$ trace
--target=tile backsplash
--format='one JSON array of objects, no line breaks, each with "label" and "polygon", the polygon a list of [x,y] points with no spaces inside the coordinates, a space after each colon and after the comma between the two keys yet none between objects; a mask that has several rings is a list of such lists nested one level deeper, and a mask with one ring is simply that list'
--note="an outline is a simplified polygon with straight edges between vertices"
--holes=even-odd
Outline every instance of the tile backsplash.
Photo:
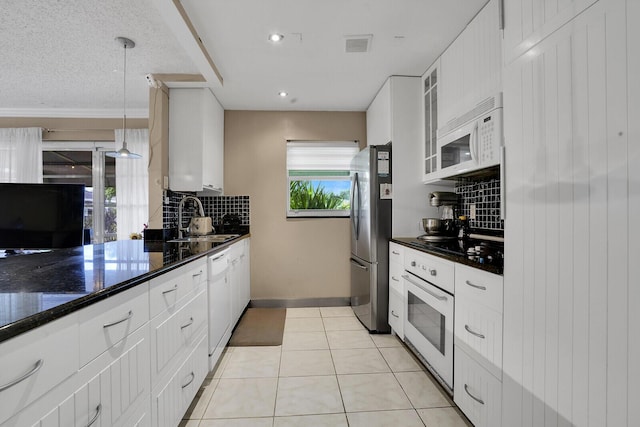
[{"label": "tile backsplash", "polygon": [[475,204],[476,220],[469,220],[469,227],[474,228],[492,230],[504,230],[504,222],[500,217],[500,189],[501,183],[499,178],[493,178],[484,180],[475,180],[465,179],[456,181],[453,191],[461,197],[462,205],[458,211],[458,215],[465,215],[470,219],[471,209],[471,205]]},{"label": "tile backsplash", "polygon": [[[203,205],[205,216],[210,216],[213,220],[214,226],[220,224],[222,216],[229,213],[237,214],[240,217],[241,225],[246,226],[250,225],[250,201],[249,196],[198,196]],[[164,205],[163,212],[163,228],[177,228],[178,216],[178,206],[181,199],[186,195],[196,195],[192,193],[180,193],[167,190],[166,195],[169,199],[169,203]],[[188,226],[188,220],[193,216],[197,215],[196,205],[188,201],[185,205],[185,211],[183,215],[184,226]]]}]

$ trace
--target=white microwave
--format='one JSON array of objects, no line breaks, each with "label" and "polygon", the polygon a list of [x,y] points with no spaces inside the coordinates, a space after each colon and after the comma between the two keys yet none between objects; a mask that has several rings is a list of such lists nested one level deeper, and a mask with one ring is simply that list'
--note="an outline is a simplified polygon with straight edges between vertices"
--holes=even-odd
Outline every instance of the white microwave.
[{"label": "white microwave", "polygon": [[[464,119],[471,116],[471,119],[438,137],[437,143],[439,174],[441,178],[449,177],[493,166],[500,164],[503,145],[503,111],[501,102],[501,97],[493,97],[480,104],[475,109],[460,117]],[[450,122],[448,128],[444,128],[445,132],[452,127]],[[478,115],[478,110],[485,110]]]}]

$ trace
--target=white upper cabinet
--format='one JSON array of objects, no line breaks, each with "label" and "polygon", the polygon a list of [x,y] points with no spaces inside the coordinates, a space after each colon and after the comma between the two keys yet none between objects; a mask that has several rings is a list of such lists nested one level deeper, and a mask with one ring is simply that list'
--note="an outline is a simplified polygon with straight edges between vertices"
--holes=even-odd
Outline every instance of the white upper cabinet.
[{"label": "white upper cabinet", "polygon": [[367,145],[383,145],[392,141],[392,126],[391,122],[392,118],[391,111],[392,106],[391,95],[391,79],[387,79],[385,83],[376,96],[366,112],[367,136]]},{"label": "white upper cabinet", "polygon": [[423,130],[423,182],[429,182],[437,178],[438,165],[437,146],[438,112],[438,94],[440,67],[440,61],[439,59],[422,75],[422,89],[423,99],[422,108]]},{"label": "white upper cabinet", "polygon": [[381,145],[392,142],[392,178],[393,186],[392,235],[415,235],[420,231],[418,225],[424,214],[428,192],[422,181],[423,174],[422,169],[421,107],[421,77],[390,76],[376,96],[367,111],[367,145]]},{"label": "white upper cabinet", "polygon": [[504,41],[505,63],[510,63],[540,41],[597,1],[598,0],[566,0],[550,2],[549,0],[510,0],[505,2],[504,15],[505,20]]},{"label": "white upper cabinet", "polygon": [[208,88],[195,88],[181,89],[170,89],[169,98],[169,189],[176,191],[211,191],[221,195],[223,191],[224,131],[224,110]]},{"label": "white upper cabinet", "polygon": [[458,116],[470,110],[477,104],[497,92],[501,91],[502,71],[502,32],[500,28],[501,22],[501,0],[491,0],[468,25],[465,29],[440,57],[440,79],[438,91],[438,125],[439,129]]}]

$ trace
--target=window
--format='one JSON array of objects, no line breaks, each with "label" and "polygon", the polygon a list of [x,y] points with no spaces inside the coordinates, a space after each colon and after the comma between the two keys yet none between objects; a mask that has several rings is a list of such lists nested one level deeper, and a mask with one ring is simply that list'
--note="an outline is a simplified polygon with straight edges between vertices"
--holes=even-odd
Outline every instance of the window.
[{"label": "window", "polygon": [[106,144],[87,142],[61,142],[45,141],[43,145],[43,183],[78,183],[85,184],[85,229],[89,230],[91,241],[86,243],[99,243],[116,240],[115,165],[115,159],[107,157],[103,154],[112,148],[101,147]]},{"label": "window", "polygon": [[359,151],[358,141],[287,141],[287,174],[288,180],[287,217],[348,217],[350,213],[350,164],[352,159]]}]

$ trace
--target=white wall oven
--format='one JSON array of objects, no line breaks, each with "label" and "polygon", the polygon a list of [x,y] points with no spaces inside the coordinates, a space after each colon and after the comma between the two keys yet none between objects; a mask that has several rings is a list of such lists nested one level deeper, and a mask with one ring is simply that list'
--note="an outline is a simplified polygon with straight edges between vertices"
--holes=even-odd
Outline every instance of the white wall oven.
[{"label": "white wall oven", "polygon": [[441,261],[434,257],[412,252],[405,257],[405,271],[404,276],[407,307],[405,311],[404,328],[405,341],[408,341],[409,347],[421,357],[431,371],[440,379],[442,384],[451,392],[453,388],[453,326],[454,306],[453,285],[454,287],[453,266]]}]

